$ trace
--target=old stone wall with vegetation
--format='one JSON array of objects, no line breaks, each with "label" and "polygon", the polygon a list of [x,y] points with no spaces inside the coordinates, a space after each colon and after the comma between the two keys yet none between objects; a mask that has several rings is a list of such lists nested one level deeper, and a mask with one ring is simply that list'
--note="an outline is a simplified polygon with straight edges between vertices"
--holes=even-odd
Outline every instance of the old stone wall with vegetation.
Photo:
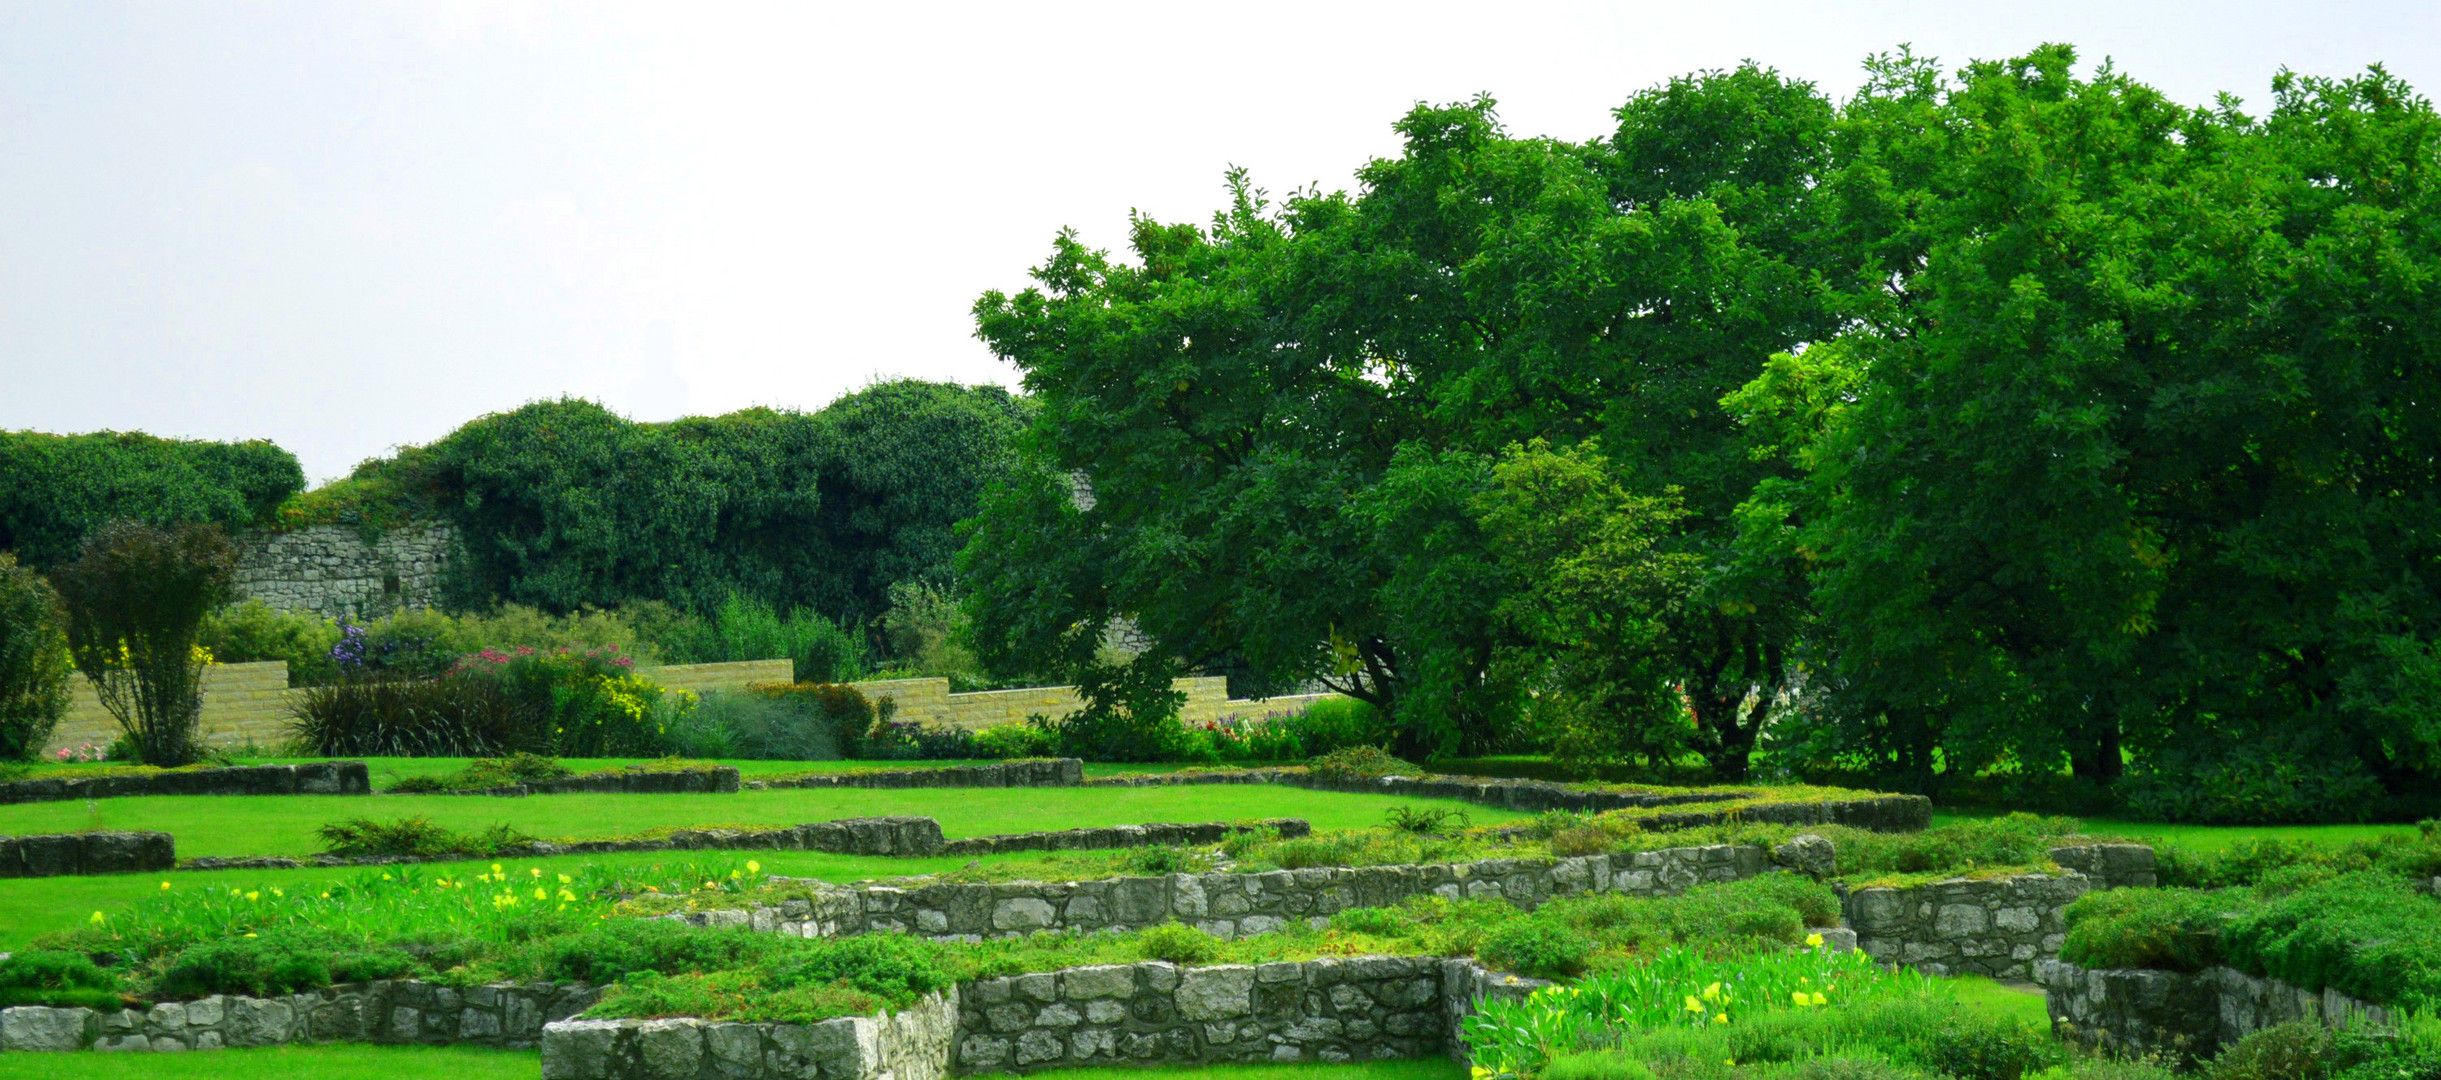
[{"label": "old stone wall with vegetation", "polygon": [[310,525],[292,529],[256,531],[239,538],[240,558],[235,581],[238,600],[258,600],[277,610],[306,611],[328,617],[365,617],[435,606],[440,597],[441,583],[454,532],[445,522],[414,522],[375,532],[344,525]]}]

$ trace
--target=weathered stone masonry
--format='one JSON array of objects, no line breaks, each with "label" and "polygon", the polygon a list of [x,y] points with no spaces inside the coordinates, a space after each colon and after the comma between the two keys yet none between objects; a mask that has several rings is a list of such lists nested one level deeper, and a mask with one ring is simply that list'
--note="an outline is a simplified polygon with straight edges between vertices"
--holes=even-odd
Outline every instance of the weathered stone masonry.
[{"label": "weathered stone masonry", "polygon": [[683,919],[698,925],[731,925],[807,937],[839,936],[896,929],[937,938],[966,939],[1019,935],[1042,930],[1134,930],[1176,920],[1226,938],[1270,932],[1295,921],[1317,925],[1339,910],[1390,905],[1421,895],[1500,898],[1529,909],[1555,897],[1605,892],[1645,895],[1673,895],[1695,884],[1748,878],[1769,869],[1769,855],[1759,846],[1715,845],[1559,859],[1506,859],[1457,864],[1311,868],[1246,874],[1220,872],[1062,882],[811,885],[809,897],[752,909],[687,913]]},{"label": "weathered stone masonry", "polygon": [[2328,1024],[2362,1021],[2387,1027],[2393,1020],[2388,1010],[2330,990],[2315,993],[2278,980],[2255,977],[2225,966],[2194,973],[2139,969],[2087,969],[2055,958],[2037,963],[2034,979],[2045,987],[2048,1011],[2058,1035],[2089,1045],[2137,1053],[2158,1051],[2203,1058],[2255,1031],[2293,1020],[2317,1018]]},{"label": "weathered stone masonry", "polygon": [[103,874],[166,870],[175,866],[174,843],[170,833],[98,831],[82,833],[17,836],[0,836],[0,878]]},{"label": "weathered stone masonry", "polygon": [[1908,964],[1936,974],[1977,974],[2006,979],[2031,979],[2036,961],[2055,956],[2065,937],[2064,909],[2083,893],[2094,889],[2154,884],[2156,875],[2153,852],[2141,844],[2097,844],[2053,849],[2049,857],[2064,868],[2061,874],[2025,874],[1989,879],[1959,878],[1916,886],[1860,888],[1844,894],[1844,920],[1857,932],[1860,948],[1880,961]]},{"label": "weathered stone masonry", "polygon": [[430,607],[436,599],[454,533],[446,523],[418,523],[384,531],[369,542],[356,527],[329,525],[308,526],[286,531],[252,533],[240,539],[240,560],[235,577],[238,598],[258,600],[277,610],[310,611],[330,618],[342,615],[376,616],[398,610]]},{"label": "weathered stone masonry", "polygon": [[23,1006],[0,1010],[0,1050],[176,1051],[334,1041],[479,1045],[521,1048],[539,1045],[546,1024],[576,1015],[599,999],[600,990],[580,984],[499,984],[458,989],[409,979],[347,985],[269,999],[217,995],[194,1001],[158,1003],[147,1009],[101,1013],[91,1009]]},{"label": "weathered stone masonry", "polygon": [[370,786],[366,765],[359,761],[334,761],[296,765],[268,765],[174,770],[158,772],[51,779],[31,779],[0,783],[0,804],[149,795],[369,794]]}]

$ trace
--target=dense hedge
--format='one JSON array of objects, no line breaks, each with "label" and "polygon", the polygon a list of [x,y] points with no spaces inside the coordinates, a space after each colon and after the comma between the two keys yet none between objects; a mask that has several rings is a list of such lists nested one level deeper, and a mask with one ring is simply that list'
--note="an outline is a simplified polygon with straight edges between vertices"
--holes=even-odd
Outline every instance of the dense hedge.
[{"label": "dense hedge", "polygon": [[2313,990],[2328,988],[2370,1002],[2428,1010],[2441,1005],[2441,905],[2424,885],[2377,872],[2355,872],[2298,887],[2208,892],[2174,889],[2123,889],[2087,894],[2069,907],[2062,959],[2089,967],[2143,967],[2192,971],[2223,964]]},{"label": "dense hedge", "polygon": [[129,517],[154,525],[209,522],[234,530],[270,521],[278,504],[303,489],[304,475],[294,455],[266,441],[220,442],[167,439],[139,433],[48,434],[29,432],[0,432],[0,550],[14,550],[27,564],[49,568],[74,557],[86,532],[113,517]]},{"label": "dense hedge", "polygon": [[1024,422],[1024,405],[1003,389],[905,380],[878,384],[810,413],[760,408],[662,423],[636,423],[590,401],[546,400],[473,420],[435,443],[365,463],[347,480],[291,502],[281,513],[286,523],[334,522],[379,525],[426,515],[456,524],[463,547],[446,585],[452,605],[476,608],[503,601],[559,612],[656,600],[707,613],[733,594],[756,598],[783,612],[806,608],[859,621],[880,615],[894,582],[946,578],[957,522],[972,515],[983,490],[1007,469],[1011,440]]}]

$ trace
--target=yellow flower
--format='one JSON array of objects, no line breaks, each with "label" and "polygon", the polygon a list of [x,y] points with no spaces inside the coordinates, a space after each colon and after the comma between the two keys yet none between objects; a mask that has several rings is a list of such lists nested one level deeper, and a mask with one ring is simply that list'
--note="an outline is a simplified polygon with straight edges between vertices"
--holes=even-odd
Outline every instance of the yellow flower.
[{"label": "yellow flower", "polygon": [[1722,1012],[1713,1014],[1713,1023],[1718,1024],[1725,1024],[1729,1022],[1729,1018],[1726,1012]]},{"label": "yellow flower", "polygon": [[498,863],[492,863],[490,869],[493,874],[499,874],[503,873],[502,865]]},{"label": "yellow flower", "polygon": [[728,876],[732,880],[739,880],[743,875],[741,871],[733,869]]},{"label": "yellow flower", "polygon": [[171,889],[171,883],[165,880],[160,883],[160,889],[163,891],[167,891]]},{"label": "yellow flower", "polygon": [[558,895],[559,900],[564,903],[573,902],[577,899],[569,890],[563,888]]},{"label": "yellow flower", "polygon": [[1705,1005],[1692,995],[1687,995],[1684,1000],[1684,1006],[1687,1011],[1700,1014],[1706,1011]]},{"label": "yellow flower", "polygon": [[244,894],[244,898],[250,902],[257,902],[260,898],[260,891],[249,891]]},{"label": "yellow flower", "polygon": [[106,920],[105,914],[97,910],[91,914],[89,921],[95,925],[102,925]]},{"label": "yellow flower", "polygon": [[566,885],[572,883],[572,879],[569,874],[562,873],[557,875],[559,881],[562,885]]},{"label": "yellow flower", "polygon": [[1715,982],[1706,987],[1703,993],[1704,1000],[1717,1003],[1721,1001],[1723,994],[1721,982]]},{"label": "yellow flower", "polygon": [[546,891],[543,887],[537,886],[534,890],[534,898],[540,900],[548,898]]},{"label": "yellow flower", "polygon": [[1791,996],[1791,1000],[1793,1005],[1801,1007],[1809,1005],[1810,1002],[1807,994],[1801,991],[1792,991]]},{"label": "yellow flower", "polygon": [[759,874],[761,868],[759,861],[753,860],[749,860],[746,865],[749,873],[755,873]]},{"label": "yellow flower", "polygon": [[275,887],[271,891],[275,898],[284,898],[284,891]]},{"label": "yellow flower", "polygon": [[380,879],[384,881],[389,881],[393,880],[392,875],[386,872],[385,872],[380,875]]},{"label": "yellow flower", "polygon": [[1822,935],[1818,933],[1814,933],[1808,935],[1804,942],[1807,947],[1819,947],[1823,945],[1824,939]]},{"label": "yellow flower", "polygon": [[320,894],[320,898],[325,899],[331,898],[331,894],[327,891],[325,891]]},{"label": "yellow flower", "polygon": [[1810,995],[1811,1005],[1820,1006],[1827,1004],[1827,998],[1822,992],[1815,992]]},{"label": "yellow flower", "polygon": [[535,878],[540,878],[542,873],[539,867],[530,867],[530,874]]}]

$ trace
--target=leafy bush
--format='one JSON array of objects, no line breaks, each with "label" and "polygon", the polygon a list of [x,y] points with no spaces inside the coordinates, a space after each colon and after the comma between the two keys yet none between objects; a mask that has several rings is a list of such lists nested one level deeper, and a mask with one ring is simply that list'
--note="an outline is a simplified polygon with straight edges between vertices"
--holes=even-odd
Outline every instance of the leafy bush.
[{"label": "leafy bush", "polygon": [[1220,941],[1201,929],[1174,922],[1149,927],[1137,937],[1142,958],[1180,964],[1206,963],[1219,954]]},{"label": "leafy bush", "polygon": [[200,674],[208,656],[197,648],[197,634],[204,617],[227,598],[231,588],[237,554],[217,526],[184,524],[164,529],[120,519],[87,534],[79,557],[53,574],[66,614],[66,636],[73,659],[127,735],[139,759],[148,765],[177,766],[196,760],[202,753],[196,729],[201,707]]},{"label": "leafy bush", "polygon": [[[757,684],[746,689],[748,695],[787,710],[783,713],[760,713],[762,725],[733,728],[741,750],[753,756],[780,759],[824,759],[862,756],[866,739],[882,716],[874,703],[853,686],[834,683],[807,682],[787,684]],[[747,720],[755,717],[740,713]]]},{"label": "leafy bush", "polygon": [[1058,748],[1051,734],[1043,725],[1032,723],[1011,723],[991,726],[975,731],[970,742],[972,754],[977,758],[1003,760],[1052,756]]},{"label": "leafy bush", "polygon": [[1308,772],[1317,778],[1342,781],[1367,780],[1390,776],[1420,776],[1425,771],[1374,746],[1355,746],[1341,749],[1313,758],[1308,765]]},{"label": "leafy bush", "polygon": [[1403,832],[1423,834],[1437,834],[1449,829],[1463,829],[1469,825],[1468,813],[1463,810],[1424,808],[1398,806],[1389,808],[1385,813],[1386,822],[1392,828]]},{"label": "leafy bush", "polygon": [[66,640],[60,624],[57,595],[39,574],[18,564],[14,555],[0,550],[0,761],[29,760],[40,753],[67,707],[70,666]]},{"label": "leafy bush", "polygon": [[462,659],[449,678],[493,681],[520,706],[520,717],[537,726],[511,747],[579,757],[645,757],[659,754],[667,719],[662,709],[684,707],[674,700],[665,706],[661,687],[633,670],[633,660],[612,648],[544,652],[522,648],[514,652],[485,650]]},{"label": "leafy bush", "polygon": [[338,623],[311,613],[275,610],[259,600],[251,599],[215,611],[206,617],[198,630],[198,641],[222,663],[287,661],[291,686],[307,686],[328,683],[339,675],[333,650],[342,639]]},{"label": "leafy bush", "polygon": [[2209,1080],[2319,1080],[2334,1071],[2334,1034],[2317,1019],[2301,1019],[2250,1032],[2225,1049],[2202,1071]]},{"label": "leafy bush", "polygon": [[672,663],[698,663],[785,658],[792,661],[795,682],[842,683],[862,679],[867,665],[862,637],[807,608],[781,612],[764,600],[732,593],[723,600],[708,619],[681,616],[650,627],[653,642]]},{"label": "leafy bush", "polygon": [[155,988],[162,998],[188,1000],[218,994],[261,996],[287,994],[347,982],[401,977],[417,969],[416,959],[399,949],[366,949],[338,946],[309,927],[279,931],[255,937],[209,942],[181,951],[164,966]]},{"label": "leafy bush", "polygon": [[235,530],[267,523],[279,503],[302,488],[305,480],[295,457],[267,441],[211,442],[165,439],[139,433],[49,434],[34,432],[0,432],[0,474],[10,481],[0,485],[0,550],[14,551],[30,565],[49,569],[75,558],[88,534],[112,519],[127,518],[161,527],[208,523]]},{"label": "leafy bush", "polygon": [[375,856],[388,855],[430,857],[447,855],[492,856],[529,853],[535,838],[503,823],[475,833],[458,833],[420,817],[407,817],[386,822],[360,817],[318,826],[316,831],[330,854],[344,856]]},{"label": "leafy bush", "polygon": [[2359,822],[2384,800],[2385,791],[2380,781],[2337,738],[2303,725],[2288,725],[2247,739],[2206,738],[2157,750],[2142,768],[2117,785],[2128,812],[2142,820],[2220,824]]},{"label": "leafy bush", "polygon": [[527,749],[548,750],[550,744],[538,740],[543,721],[531,702],[516,697],[499,680],[447,675],[428,679],[401,679],[359,676],[296,691],[290,699],[291,725],[300,741],[322,756],[479,756]]},{"label": "leafy bush", "polygon": [[1569,926],[1538,920],[1507,921],[1491,930],[1476,949],[1477,956],[1489,967],[1528,976],[1544,978],[1566,978],[1582,974],[1595,945],[1591,937]]},{"label": "leafy bush", "polygon": [[1352,747],[1382,745],[1389,737],[1389,729],[1373,705],[1353,698],[1333,696],[1313,701],[1295,718],[1294,725],[1302,745],[1303,756],[1315,757]]},{"label": "leafy bush", "polygon": [[2224,947],[2230,965],[2313,990],[2328,988],[2374,1003],[2426,1010],[2441,1009],[2441,903],[2427,889],[2381,873],[2352,873],[2298,889],[2240,910],[2225,932]]},{"label": "leafy bush", "polygon": [[692,712],[688,726],[719,731],[718,740],[726,746],[726,753],[708,754],[681,749],[690,756],[727,757],[768,760],[830,760],[840,758],[839,720],[825,711],[831,699],[822,695],[794,693],[781,684],[777,687],[756,687],[743,691],[716,691],[705,694]]},{"label": "leafy bush", "polygon": [[2092,968],[2156,968],[2181,971],[2199,971],[2222,962],[2220,934],[2227,917],[2246,902],[2242,896],[2175,889],[2121,888],[2087,893],[2071,904],[2065,912],[2067,931],[2060,956],[2069,962]]},{"label": "leafy bush", "polygon": [[959,760],[977,756],[973,748],[973,732],[962,728],[940,725],[927,725],[916,722],[894,722],[883,720],[874,724],[862,741],[856,757],[875,760]]},{"label": "leafy bush", "polygon": [[410,776],[400,779],[387,790],[392,793],[426,793],[460,791],[477,791],[564,778],[574,775],[573,771],[552,758],[528,753],[515,753],[506,757],[478,759],[450,774]]},{"label": "leafy bush", "polygon": [[114,972],[98,967],[90,957],[78,952],[31,950],[18,952],[0,959],[0,1007],[37,1004],[58,1007],[83,1007],[111,1011],[122,1007],[120,980]]}]

